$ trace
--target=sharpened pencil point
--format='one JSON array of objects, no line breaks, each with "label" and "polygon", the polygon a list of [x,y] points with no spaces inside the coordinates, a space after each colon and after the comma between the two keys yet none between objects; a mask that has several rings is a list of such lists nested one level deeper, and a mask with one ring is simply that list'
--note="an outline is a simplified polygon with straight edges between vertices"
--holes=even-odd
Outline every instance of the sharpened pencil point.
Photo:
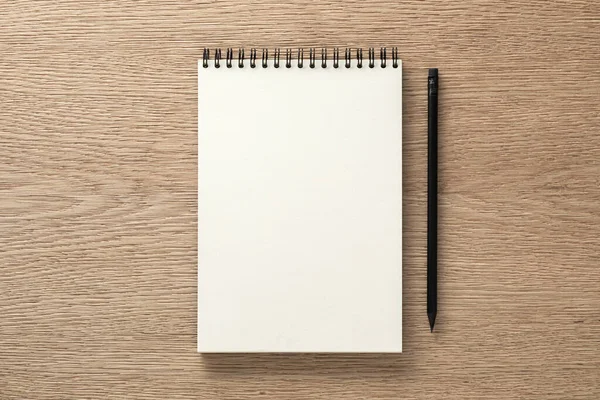
[{"label": "sharpened pencil point", "polygon": [[433,332],[434,325],[435,323],[436,313],[434,312],[432,313],[428,313],[428,316],[430,327],[431,332]]}]

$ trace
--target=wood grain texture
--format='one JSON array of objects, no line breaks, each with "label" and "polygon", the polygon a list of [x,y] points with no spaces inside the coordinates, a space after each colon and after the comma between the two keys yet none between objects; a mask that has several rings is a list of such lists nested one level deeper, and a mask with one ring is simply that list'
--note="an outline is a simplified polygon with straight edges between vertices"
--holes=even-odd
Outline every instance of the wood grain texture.
[{"label": "wood grain texture", "polygon": [[[599,399],[600,390],[600,4],[596,1],[426,1],[358,0],[142,1],[9,1],[0,6],[0,268],[0,399],[9,399],[521,399]],[[235,355],[202,357],[196,353],[197,129],[197,63],[203,47],[374,46],[399,46],[405,74],[404,190],[404,353],[400,355]],[[429,334],[426,313],[426,68],[433,65],[441,68],[440,129],[440,300],[436,334]]]}]

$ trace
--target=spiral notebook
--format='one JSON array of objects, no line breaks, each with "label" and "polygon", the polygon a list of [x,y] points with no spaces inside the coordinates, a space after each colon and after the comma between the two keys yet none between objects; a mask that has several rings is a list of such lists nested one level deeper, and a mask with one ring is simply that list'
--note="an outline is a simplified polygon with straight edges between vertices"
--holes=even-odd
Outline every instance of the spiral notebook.
[{"label": "spiral notebook", "polygon": [[229,50],[205,51],[198,65],[198,352],[402,352],[402,68],[396,51],[362,50]]}]

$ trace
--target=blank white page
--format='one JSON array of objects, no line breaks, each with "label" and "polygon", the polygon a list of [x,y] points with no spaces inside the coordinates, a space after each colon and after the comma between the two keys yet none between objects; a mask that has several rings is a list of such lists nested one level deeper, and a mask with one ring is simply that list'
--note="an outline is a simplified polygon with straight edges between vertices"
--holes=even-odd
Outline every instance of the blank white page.
[{"label": "blank white page", "polygon": [[285,66],[262,68],[258,59],[256,68],[238,68],[236,59],[232,68],[215,68],[213,62],[205,69],[199,61],[198,96],[198,352],[402,352],[402,68],[363,67],[337,68],[331,66],[310,68],[306,59],[303,68]]}]

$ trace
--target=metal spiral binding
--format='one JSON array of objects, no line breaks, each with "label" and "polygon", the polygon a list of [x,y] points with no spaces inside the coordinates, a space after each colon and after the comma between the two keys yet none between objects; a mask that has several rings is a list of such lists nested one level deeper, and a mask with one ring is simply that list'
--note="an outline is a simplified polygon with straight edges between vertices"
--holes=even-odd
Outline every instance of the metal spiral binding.
[{"label": "metal spiral binding", "polygon": [[[351,68],[353,60],[355,60],[357,68],[363,68],[363,48],[357,48],[355,57],[352,57],[352,48],[346,48],[344,52],[344,68]],[[289,48],[285,50],[285,67],[291,69],[295,51],[297,55],[297,68],[303,68],[304,64],[304,48],[294,50]],[[382,69],[387,67],[387,48],[381,47],[379,53],[379,65]],[[376,65],[376,55],[375,48],[368,48],[368,67],[373,69]],[[391,65],[394,69],[399,67],[398,49],[395,47],[391,49]],[[234,53],[233,48],[227,48],[225,62],[227,68],[232,68],[233,64]],[[269,49],[263,48],[261,55],[261,64],[262,68],[268,68],[269,64]],[[339,48],[334,48],[332,52],[333,68],[340,68],[340,52]],[[280,68],[281,48],[274,49],[272,58],[274,68]],[[211,53],[209,48],[203,49],[202,64],[203,68],[208,68],[211,57]],[[309,48],[309,67],[313,70],[316,66],[316,56],[317,52],[315,48]],[[321,68],[327,68],[328,54],[328,48],[321,48],[321,55],[320,64]],[[221,48],[216,48],[214,54],[214,68],[220,68],[222,55]],[[256,47],[250,50],[249,62],[251,68],[256,68],[257,52]],[[245,52],[241,47],[238,51],[238,68],[244,68]]]},{"label": "metal spiral binding", "polygon": [[333,52],[333,65],[336,70],[339,66],[339,48],[335,48]]},{"label": "metal spiral binding", "polygon": [[356,55],[357,61],[357,66],[358,68],[362,68],[363,56],[363,52],[362,48],[358,49],[357,50],[357,57]]},{"label": "metal spiral binding", "polygon": [[208,61],[210,56],[209,49],[205,48],[204,47],[203,54],[203,68],[208,68]]},{"label": "metal spiral binding", "polygon": [[215,66],[216,68],[220,68],[221,50],[222,49],[216,49],[215,52]]},{"label": "metal spiral binding", "polygon": [[228,48],[226,54],[226,64],[227,68],[232,68],[233,53],[233,49],[232,48]]},{"label": "metal spiral binding", "polygon": [[239,68],[243,68],[244,66],[243,62],[244,58],[244,49],[239,49],[238,54],[238,66]]}]

